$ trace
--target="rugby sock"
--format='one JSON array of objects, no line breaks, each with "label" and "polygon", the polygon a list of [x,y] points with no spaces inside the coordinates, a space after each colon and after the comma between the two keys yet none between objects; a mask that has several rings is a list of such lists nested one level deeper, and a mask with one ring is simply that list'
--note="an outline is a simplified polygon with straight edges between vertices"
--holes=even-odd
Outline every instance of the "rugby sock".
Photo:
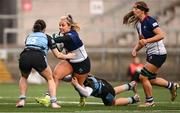
[{"label": "rugby sock", "polygon": [[131,104],[139,102],[138,100],[137,100],[133,97],[128,97],[128,101],[130,105]]},{"label": "rugby sock", "polygon": [[57,102],[57,98],[54,96],[50,97],[51,104],[52,103],[53,103]]},{"label": "rugby sock", "polygon": [[136,83],[137,82],[133,81],[127,84],[129,88],[128,89],[128,90],[132,90],[133,88],[136,84]]},{"label": "rugby sock", "polygon": [[124,91],[126,91],[130,89],[130,85],[129,84],[125,84],[123,85],[122,86]]},{"label": "rugby sock", "polygon": [[146,97],[146,102],[149,102],[150,103],[154,101],[153,97]]},{"label": "rugby sock", "polygon": [[125,91],[130,90],[131,90],[133,86],[132,85],[134,84],[130,83],[125,84],[123,86]]},{"label": "rugby sock", "polygon": [[138,101],[133,97],[128,97],[128,102],[129,104],[133,104],[138,102],[140,101]]},{"label": "rugby sock", "polygon": [[20,95],[19,98],[20,100],[25,99],[26,99],[26,96],[24,95]]},{"label": "rugby sock", "polygon": [[132,104],[134,100],[133,97],[128,97],[128,103],[131,104]]},{"label": "rugby sock", "polygon": [[173,85],[173,83],[172,82],[168,82],[168,86],[165,88],[172,89]]}]

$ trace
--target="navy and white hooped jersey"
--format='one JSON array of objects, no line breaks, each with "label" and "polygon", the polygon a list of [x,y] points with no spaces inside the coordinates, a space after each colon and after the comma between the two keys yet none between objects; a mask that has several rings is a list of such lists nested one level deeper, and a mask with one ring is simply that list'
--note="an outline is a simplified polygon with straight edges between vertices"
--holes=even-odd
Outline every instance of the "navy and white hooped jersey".
[{"label": "navy and white hooped jersey", "polygon": [[[150,38],[156,35],[153,31],[155,28],[159,27],[158,22],[153,18],[149,16],[147,16],[144,20],[138,23],[136,27],[139,35],[140,37],[141,35],[146,39]],[[145,45],[147,49],[146,52],[149,55],[153,54],[158,55],[162,55],[167,54],[165,46],[163,42],[163,40],[161,40],[156,42],[150,43],[149,43]]]},{"label": "navy and white hooped jersey", "polygon": [[29,35],[28,36],[26,39],[25,44],[26,48],[31,48],[39,50],[44,52],[46,56],[50,47],[51,49],[56,48],[56,44],[54,40],[49,36],[44,33],[40,32],[35,32],[33,33],[32,33]]},{"label": "navy and white hooped jersey", "polygon": [[76,58],[70,59],[71,64],[72,63],[78,63],[84,61],[88,56],[83,43],[80,38],[77,32],[73,30],[72,30],[67,33],[63,35],[60,35],[54,38],[55,42],[58,43],[63,43],[64,48],[69,52],[75,53],[76,54],[75,57]]}]

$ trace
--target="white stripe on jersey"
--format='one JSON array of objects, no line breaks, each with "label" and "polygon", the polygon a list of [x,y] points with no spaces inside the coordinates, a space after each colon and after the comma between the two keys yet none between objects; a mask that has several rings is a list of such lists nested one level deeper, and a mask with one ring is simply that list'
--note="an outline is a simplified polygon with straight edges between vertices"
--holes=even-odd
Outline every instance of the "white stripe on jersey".
[{"label": "white stripe on jersey", "polygon": [[142,35],[141,27],[141,23],[140,22],[137,24],[137,28],[139,35]]},{"label": "white stripe on jersey", "polygon": [[70,52],[75,53],[75,58],[71,59],[70,62],[73,63],[78,63],[84,61],[87,57],[88,56],[86,51],[84,47],[84,45],[81,46],[81,47],[75,50],[74,50]]},{"label": "white stripe on jersey", "polygon": [[161,41],[160,39],[160,41],[152,43],[148,43],[146,46],[147,50],[146,53],[149,55],[153,54],[158,55],[162,55],[167,54],[167,52],[162,39]]}]

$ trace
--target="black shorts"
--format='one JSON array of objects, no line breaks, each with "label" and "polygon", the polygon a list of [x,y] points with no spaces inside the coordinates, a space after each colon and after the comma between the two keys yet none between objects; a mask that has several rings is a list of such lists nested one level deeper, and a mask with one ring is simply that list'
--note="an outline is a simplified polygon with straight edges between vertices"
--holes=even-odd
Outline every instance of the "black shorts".
[{"label": "black shorts", "polygon": [[102,91],[101,98],[104,104],[104,105],[109,106],[113,105],[115,100],[115,93],[114,89],[111,84],[110,85],[107,81],[103,80],[102,79],[103,84],[104,84],[102,88]]},{"label": "black shorts", "polygon": [[31,71],[33,67],[36,71],[41,72],[47,67],[47,60],[43,53],[39,51],[31,50],[26,50],[26,49],[20,54],[19,63],[19,69],[20,69],[22,73],[27,74],[29,74]]},{"label": "black shorts", "polygon": [[148,62],[152,64],[158,68],[160,68],[165,61],[167,56],[166,54],[164,55],[151,55],[147,56],[147,60],[146,58],[147,62]]},{"label": "black shorts", "polygon": [[73,67],[73,71],[78,74],[82,74],[89,73],[91,68],[90,59],[87,57],[85,60],[79,63],[71,63],[70,61],[71,66]]}]

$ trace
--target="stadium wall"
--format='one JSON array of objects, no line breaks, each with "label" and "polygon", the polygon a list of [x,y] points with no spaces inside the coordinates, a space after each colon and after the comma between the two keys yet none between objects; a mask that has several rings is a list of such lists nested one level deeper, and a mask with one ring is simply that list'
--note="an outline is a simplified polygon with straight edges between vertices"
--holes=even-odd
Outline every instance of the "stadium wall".
[{"label": "stadium wall", "polygon": [[[67,14],[72,14],[75,20],[80,24],[81,28],[80,35],[86,46],[90,57],[92,61],[92,73],[102,77],[108,80],[117,81],[125,81],[127,77],[126,78],[126,73],[128,65],[131,61],[130,51],[136,40],[136,34],[133,29],[128,28],[122,25],[122,19],[125,13],[129,11],[131,6],[136,0],[103,0],[104,6],[104,14],[100,15],[93,15],[90,13],[89,4],[91,0],[29,0],[32,4],[32,9],[27,11],[22,10],[22,0],[17,0],[17,10],[17,15],[13,17],[17,20],[17,28],[9,30],[9,33],[14,32],[17,34],[17,38],[15,46],[8,45],[6,49],[8,50],[8,57],[6,63],[15,80],[19,80],[20,74],[18,68],[18,60],[20,52],[22,49],[26,35],[31,32],[32,26],[35,20],[40,18],[44,19],[47,23],[47,33],[51,34],[58,31],[58,22],[60,17]],[[159,16],[159,20],[163,30],[166,32],[167,36],[164,40],[168,49],[168,56],[167,61],[159,72],[160,76],[162,76],[170,80],[180,80],[179,74],[180,60],[180,36],[179,21],[180,17],[179,12],[179,7],[176,2],[179,2],[179,0],[145,0],[151,8],[150,13],[154,16]],[[58,60],[56,59],[50,54],[49,57],[49,62],[52,68],[54,67]],[[145,56],[141,52],[140,57],[145,62]],[[11,2],[13,6],[16,2]],[[0,14],[0,19],[4,18]],[[2,33],[6,35],[8,33]]]}]

